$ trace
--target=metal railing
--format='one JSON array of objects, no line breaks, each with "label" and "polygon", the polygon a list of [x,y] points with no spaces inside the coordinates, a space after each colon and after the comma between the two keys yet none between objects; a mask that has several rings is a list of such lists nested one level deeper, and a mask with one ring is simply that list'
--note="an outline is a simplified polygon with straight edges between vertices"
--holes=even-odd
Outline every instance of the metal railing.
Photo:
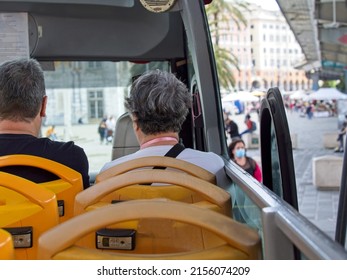
[{"label": "metal railing", "polygon": [[231,162],[225,160],[225,169],[228,176],[261,211],[261,231],[263,242],[263,255],[264,259],[294,259],[294,246],[301,252],[303,258],[328,260],[347,259],[347,253],[341,245],[333,240],[327,235],[296,210],[264,186],[259,183],[243,170]]}]

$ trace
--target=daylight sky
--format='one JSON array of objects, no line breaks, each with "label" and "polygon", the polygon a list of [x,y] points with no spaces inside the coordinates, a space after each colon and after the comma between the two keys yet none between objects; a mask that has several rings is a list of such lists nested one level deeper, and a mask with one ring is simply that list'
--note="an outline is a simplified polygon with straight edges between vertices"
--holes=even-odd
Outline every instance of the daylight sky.
[{"label": "daylight sky", "polygon": [[255,3],[261,6],[262,8],[274,10],[279,10],[279,8],[277,4],[276,0],[246,0],[246,1],[251,3]]}]

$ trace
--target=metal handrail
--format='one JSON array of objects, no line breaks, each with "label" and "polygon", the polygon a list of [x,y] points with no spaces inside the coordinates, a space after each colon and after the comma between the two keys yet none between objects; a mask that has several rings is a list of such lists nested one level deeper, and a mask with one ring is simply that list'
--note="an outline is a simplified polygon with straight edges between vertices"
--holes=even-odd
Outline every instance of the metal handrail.
[{"label": "metal handrail", "polygon": [[[227,175],[245,192],[255,205],[261,209],[263,215],[262,220],[264,229],[268,228],[265,223],[270,223],[264,217],[270,208],[275,213],[270,219],[272,229],[278,229],[278,233],[285,237],[291,244],[296,246],[308,259],[347,259],[347,253],[341,245],[337,243],[311,222],[287,203],[272,192],[263,185],[259,183],[243,170],[231,161],[225,159],[225,170]],[[282,237],[281,239],[282,243],[278,244],[278,239],[267,238],[268,231],[264,230],[264,250],[269,250],[273,252],[264,252],[264,259],[274,259],[283,257],[283,254],[280,254],[278,248],[284,246]],[[286,258],[292,254],[284,254]]]}]

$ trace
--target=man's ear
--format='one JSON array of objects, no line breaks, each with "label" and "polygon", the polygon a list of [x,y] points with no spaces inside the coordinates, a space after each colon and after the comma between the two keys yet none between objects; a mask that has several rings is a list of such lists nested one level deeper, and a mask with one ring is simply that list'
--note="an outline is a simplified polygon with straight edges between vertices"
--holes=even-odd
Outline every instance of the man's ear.
[{"label": "man's ear", "polygon": [[135,132],[138,130],[139,130],[138,121],[137,123],[137,118],[132,114],[130,114],[130,115],[132,122],[132,126]]},{"label": "man's ear", "polygon": [[135,132],[139,130],[139,128],[138,124],[136,120],[133,120],[132,124],[133,126],[133,128]]},{"label": "man's ear", "polygon": [[40,113],[40,117],[46,117],[46,112],[47,100],[47,96],[44,96],[42,102]]},{"label": "man's ear", "polygon": [[143,143],[142,142],[143,134],[140,128],[136,119],[132,119],[132,124],[134,132],[134,133],[139,144]]}]

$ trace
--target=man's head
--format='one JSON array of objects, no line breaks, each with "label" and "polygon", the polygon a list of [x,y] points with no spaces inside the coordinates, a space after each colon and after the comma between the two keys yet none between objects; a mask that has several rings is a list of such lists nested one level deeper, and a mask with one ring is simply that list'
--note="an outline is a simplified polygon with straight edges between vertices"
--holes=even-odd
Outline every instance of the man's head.
[{"label": "man's head", "polygon": [[44,102],[45,92],[44,75],[39,63],[33,59],[18,59],[6,62],[0,65],[0,120],[7,120],[17,122],[29,122],[37,116],[41,112],[43,103]]},{"label": "man's head", "polygon": [[179,80],[173,74],[163,71],[155,70],[144,73],[133,82],[129,97],[125,100],[125,105],[132,117],[144,134],[151,135],[168,132],[179,132],[191,106],[191,97],[185,84]]}]

